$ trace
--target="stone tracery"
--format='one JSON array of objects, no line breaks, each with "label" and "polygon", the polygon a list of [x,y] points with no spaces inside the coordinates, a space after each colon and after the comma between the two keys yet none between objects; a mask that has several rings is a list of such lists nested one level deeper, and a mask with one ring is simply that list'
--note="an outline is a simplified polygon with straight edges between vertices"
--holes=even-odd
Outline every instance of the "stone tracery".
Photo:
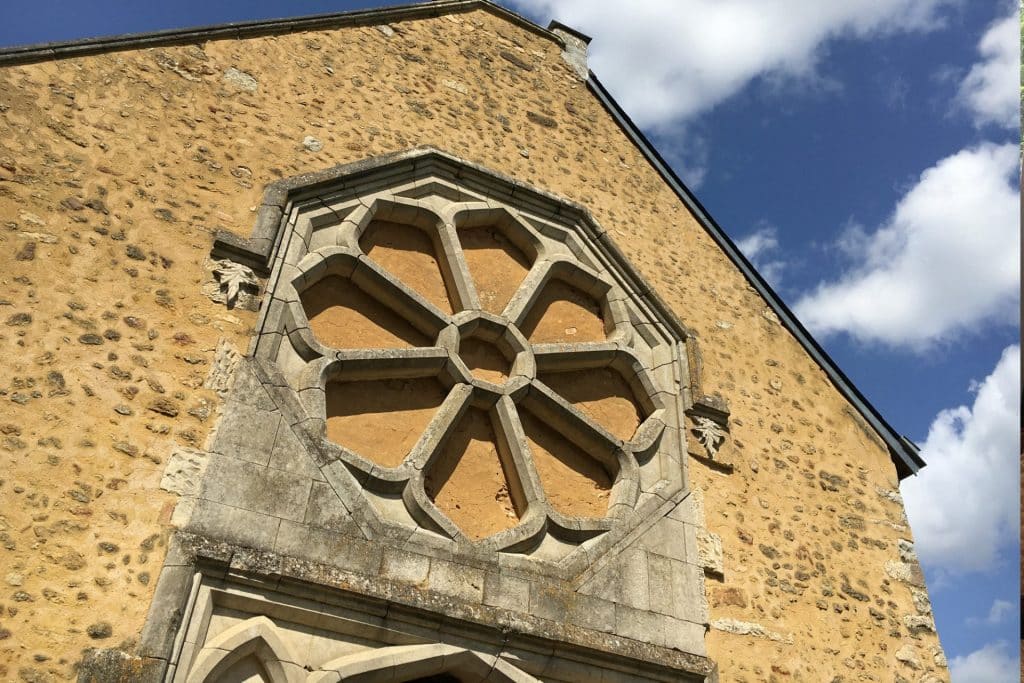
[{"label": "stone tracery", "polygon": [[342,497],[362,494],[374,518],[427,542],[450,541],[558,561],[590,540],[633,524],[644,505],[657,504],[684,488],[682,414],[688,400],[685,340],[652,310],[635,275],[600,239],[596,226],[559,220],[557,201],[545,211],[530,211],[443,178],[319,194],[314,200],[294,202],[276,266],[276,281],[255,356],[271,362],[298,396],[306,414],[301,421],[323,473]]}]

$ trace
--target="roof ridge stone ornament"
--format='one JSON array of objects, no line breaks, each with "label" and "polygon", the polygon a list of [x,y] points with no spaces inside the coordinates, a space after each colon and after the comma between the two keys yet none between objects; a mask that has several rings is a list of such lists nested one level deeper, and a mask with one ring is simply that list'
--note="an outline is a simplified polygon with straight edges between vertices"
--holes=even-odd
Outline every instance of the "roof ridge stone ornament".
[{"label": "roof ridge stone ornament", "polygon": [[564,41],[564,48],[562,54],[562,58],[573,70],[581,80],[586,81],[589,77],[590,73],[588,65],[588,47],[592,38],[553,19],[546,28]]}]

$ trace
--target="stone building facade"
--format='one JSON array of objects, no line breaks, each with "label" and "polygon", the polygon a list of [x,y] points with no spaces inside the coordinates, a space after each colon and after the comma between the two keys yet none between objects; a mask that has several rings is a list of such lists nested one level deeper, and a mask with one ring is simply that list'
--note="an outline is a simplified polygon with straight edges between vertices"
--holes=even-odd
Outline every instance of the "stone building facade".
[{"label": "stone building facade", "polygon": [[948,674],[897,486],[923,463],[822,352],[586,69],[587,39],[558,23],[545,29],[481,0],[450,0],[402,8],[6,51],[0,55],[0,153],[2,410],[0,678],[7,680],[170,681],[506,680],[511,681],[943,681]]}]

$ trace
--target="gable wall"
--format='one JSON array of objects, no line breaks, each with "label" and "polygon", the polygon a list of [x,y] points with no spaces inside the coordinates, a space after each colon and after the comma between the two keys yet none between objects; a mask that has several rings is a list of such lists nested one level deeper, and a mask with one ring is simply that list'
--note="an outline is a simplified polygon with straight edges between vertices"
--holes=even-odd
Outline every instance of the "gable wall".
[{"label": "gable wall", "polygon": [[[907,528],[890,456],[635,149],[562,60],[559,46],[483,11],[393,25],[393,35],[371,27],[124,52],[0,69],[0,256],[4,265],[0,336],[3,359],[3,498],[1,570],[6,582],[0,626],[0,677],[65,676],[85,646],[109,647],[138,637],[162,558],[175,496],[158,489],[164,463],[175,446],[202,447],[220,400],[202,385],[222,337],[244,352],[255,315],[214,304],[200,292],[214,228],[248,234],[266,182],[425,143],[584,205],[701,341],[704,392],[724,395],[732,410],[731,433],[722,453],[736,465],[729,475],[691,459],[690,484],[702,494],[707,525],[722,541],[724,575],[706,580],[712,626],[706,643],[725,680],[828,680],[866,675],[947,678],[923,594]],[[224,77],[231,67],[255,77],[256,91],[245,77]],[[303,148],[306,135],[324,143],[319,153]],[[125,316],[143,319],[145,327],[131,327]]]}]

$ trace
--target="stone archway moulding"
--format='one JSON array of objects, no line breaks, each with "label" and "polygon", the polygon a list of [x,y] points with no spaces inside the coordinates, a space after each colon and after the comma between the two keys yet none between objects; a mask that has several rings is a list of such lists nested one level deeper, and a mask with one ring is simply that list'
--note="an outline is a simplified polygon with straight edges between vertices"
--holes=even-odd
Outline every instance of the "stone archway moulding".
[{"label": "stone archway moulding", "polygon": [[384,646],[356,651],[315,666],[305,657],[296,653],[285,639],[298,634],[280,630],[270,618],[261,615],[248,618],[235,624],[208,640],[196,655],[185,683],[217,683],[248,658],[253,660],[254,670],[269,683],[374,683],[380,681],[404,681],[441,674],[451,674],[463,680],[487,680],[496,683],[539,683],[537,679],[506,661],[462,647],[440,643]]}]

